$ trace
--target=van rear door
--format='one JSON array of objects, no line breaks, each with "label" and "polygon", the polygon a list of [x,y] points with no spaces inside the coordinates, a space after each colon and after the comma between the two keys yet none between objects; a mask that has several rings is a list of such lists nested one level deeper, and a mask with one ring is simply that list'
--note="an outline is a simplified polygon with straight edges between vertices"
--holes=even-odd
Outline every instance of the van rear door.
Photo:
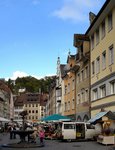
[{"label": "van rear door", "polygon": [[69,123],[63,123],[63,128],[62,132],[63,136],[63,139],[71,139],[69,140],[73,139],[76,139],[76,134],[75,123],[71,123],[67,122]]}]

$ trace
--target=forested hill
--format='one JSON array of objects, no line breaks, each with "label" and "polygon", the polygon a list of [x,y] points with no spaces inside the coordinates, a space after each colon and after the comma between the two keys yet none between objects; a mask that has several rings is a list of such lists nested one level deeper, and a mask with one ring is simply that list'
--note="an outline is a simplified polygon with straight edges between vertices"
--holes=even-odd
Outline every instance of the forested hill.
[{"label": "forested hill", "polygon": [[49,92],[49,88],[51,84],[55,79],[55,76],[46,77],[41,79],[37,79],[31,76],[26,77],[18,78],[14,81],[10,79],[9,79],[7,83],[10,88],[14,94],[17,94],[19,90],[20,89],[24,89],[25,87],[26,91],[26,92],[37,93],[35,92],[40,92],[40,91],[44,93],[48,93]]}]

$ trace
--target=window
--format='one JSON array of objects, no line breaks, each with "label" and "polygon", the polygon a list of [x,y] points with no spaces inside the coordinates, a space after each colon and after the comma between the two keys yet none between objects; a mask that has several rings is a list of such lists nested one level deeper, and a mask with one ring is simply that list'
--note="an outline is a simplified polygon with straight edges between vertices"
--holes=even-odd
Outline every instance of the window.
[{"label": "window", "polygon": [[72,83],[72,90],[76,89],[75,88],[75,80],[73,78]]},{"label": "window", "polygon": [[29,113],[31,113],[31,110],[29,110]]},{"label": "window", "polygon": [[88,101],[89,97],[88,89],[86,89],[85,92],[85,101]]},{"label": "window", "polygon": [[105,69],[106,67],[106,52],[105,50],[102,54],[102,69]]},{"label": "window", "polygon": [[98,93],[97,89],[94,89],[93,92],[93,100],[96,100],[98,97]]},{"label": "window", "polygon": [[110,82],[110,94],[115,94],[115,80],[114,80]]},{"label": "window", "polygon": [[84,79],[84,71],[82,69],[81,74],[81,81],[85,80]]},{"label": "window", "polygon": [[92,35],[91,38],[91,49],[94,49],[94,35]]},{"label": "window", "polygon": [[96,74],[95,73],[95,62],[93,60],[92,65],[92,75]]},{"label": "window", "polygon": [[68,103],[68,111],[70,111],[70,100]]},{"label": "window", "polygon": [[68,94],[70,91],[70,83],[68,83]]},{"label": "window", "polygon": [[103,21],[102,24],[102,40],[105,36],[105,21]]},{"label": "window", "polygon": [[67,94],[67,85],[65,85],[65,94]]},{"label": "window", "polygon": [[36,113],[38,113],[38,110],[36,110]]},{"label": "window", "polygon": [[34,113],[34,110],[32,110],[32,113]]},{"label": "window", "polygon": [[108,31],[110,31],[111,30],[113,26],[112,14],[111,12],[108,16]]},{"label": "window", "polygon": [[29,104],[29,107],[31,107],[31,104]]},{"label": "window", "polygon": [[73,98],[72,103],[72,109],[75,109],[75,102]]},{"label": "window", "polygon": [[113,45],[109,47],[109,65],[110,65],[114,63],[114,52]]},{"label": "window", "polygon": [[97,29],[96,32],[96,44],[100,43],[99,42],[99,29]]},{"label": "window", "polygon": [[81,101],[84,102],[85,100],[85,93],[86,92],[82,91],[81,96]]},{"label": "window", "polygon": [[77,77],[77,83],[81,82],[80,81],[80,74],[78,72]]},{"label": "window", "polygon": [[95,126],[91,124],[86,124],[87,129],[95,129]]},{"label": "window", "polygon": [[99,56],[96,60],[96,73],[99,73],[100,71],[100,58]]},{"label": "window", "polygon": [[78,94],[77,99],[77,104],[80,104],[80,94]]},{"label": "window", "polygon": [[100,87],[100,97],[102,98],[106,96],[106,86],[104,85]]},{"label": "window", "polygon": [[36,107],[38,107],[38,104],[36,104]]},{"label": "window", "polygon": [[85,76],[87,79],[89,74],[88,71],[88,66],[86,66],[85,71]]},{"label": "window", "polygon": [[32,107],[34,107],[34,104],[32,104]]},{"label": "window", "polygon": [[67,111],[67,103],[65,101],[65,111]]},{"label": "window", "polygon": [[64,124],[64,129],[75,129],[75,124]]}]

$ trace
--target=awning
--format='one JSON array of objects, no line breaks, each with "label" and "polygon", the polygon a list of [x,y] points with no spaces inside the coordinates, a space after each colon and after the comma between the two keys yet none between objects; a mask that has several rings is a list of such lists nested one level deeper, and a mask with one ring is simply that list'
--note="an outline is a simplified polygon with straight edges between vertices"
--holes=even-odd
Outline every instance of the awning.
[{"label": "awning", "polygon": [[48,116],[41,119],[41,121],[70,121],[71,119],[69,117],[60,115],[61,114],[54,114],[49,116]]},{"label": "awning", "polygon": [[102,119],[103,116],[105,116],[112,120],[115,120],[115,114],[113,112],[109,111],[105,112],[100,112],[93,117],[89,120],[87,121],[94,124],[98,122],[98,121]]}]

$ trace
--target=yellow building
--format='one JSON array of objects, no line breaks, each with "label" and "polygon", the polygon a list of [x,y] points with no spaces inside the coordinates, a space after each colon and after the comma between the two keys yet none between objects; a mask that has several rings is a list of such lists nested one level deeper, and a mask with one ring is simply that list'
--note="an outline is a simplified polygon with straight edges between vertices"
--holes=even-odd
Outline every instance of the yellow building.
[{"label": "yellow building", "polygon": [[91,44],[90,50],[91,58],[90,62],[91,68],[91,74],[90,72],[91,78],[91,117],[100,112],[102,108],[107,111],[110,110],[114,112],[115,112],[115,0],[106,0],[105,4],[103,6],[97,15],[92,22],[86,33],[90,38]]},{"label": "yellow building", "polygon": [[21,122],[22,118],[21,120],[20,112],[24,111],[25,110],[26,110],[28,115],[26,117],[27,121],[32,122],[37,122],[42,119],[45,115],[45,104],[46,96],[42,94],[36,93],[23,93],[19,96],[17,96],[17,98],[14,104],[15,107],[14,112],[15,112],[14,116],[15,114],[14,118],[15,116],[14,120],[18,122]]},{"label": "yellow building", "polygon": [[74,67],[76,68],[75,74],[76,78],[76,120],[79,121],[85,121],[89,120],[90,116],[90,99],[89,95],[90,91],[90,72],[89,74],[90,68],[89,66],[90,62],[90,52],[89,41],[89,37],[83,34],[75,34],[74,37],[74,45],[77,49],[78,51],[76,57],[76,63]]},{"label": "yellow building", "polygon": [[67,61],[67,65],[65,67],[65,75],[63,76],[64,88],[64,102],[63,100],[64,106],[64,116],[67,116],[73,119],[76,119],[76,115],[74,114],[76,114],[75,110],[76,112],[76,108],[75,105],[76,107],[75,94],[75,72],[73,71],[73,67],[75,64],[75,59],[76,55],[70,55],[69,53]]}]

